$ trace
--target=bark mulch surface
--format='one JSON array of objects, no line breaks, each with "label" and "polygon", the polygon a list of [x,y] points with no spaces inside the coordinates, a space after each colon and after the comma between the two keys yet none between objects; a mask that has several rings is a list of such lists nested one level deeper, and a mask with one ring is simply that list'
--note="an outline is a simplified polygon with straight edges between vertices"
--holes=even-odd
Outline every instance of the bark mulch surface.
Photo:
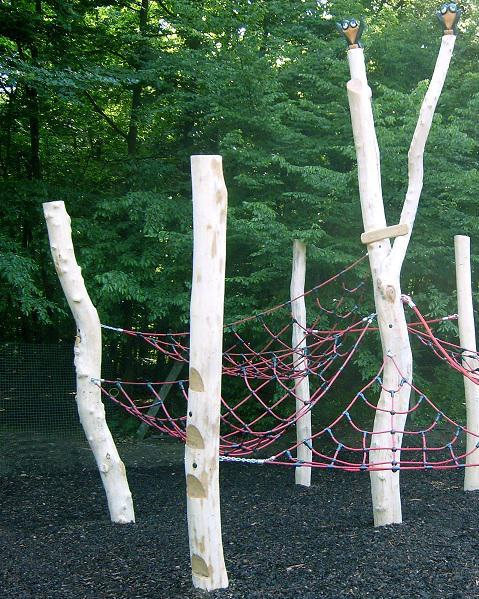
[{"label": "bark mulch surface", "polygon": [[[296,599],[343,598],[444,598],[479,597],[478,521],[479,493],[462,493],[462,471],[402,473],[404,525],[373,529],[368,476],[334,472],[314,472],[314,485],[308,489],[295,487],[293,469],[225,464],[221,468],[222,513],[225,556],[230,580],[229,589],[209,594],[212,599],[292,598]],[[180,447],[163,442],[123,443],[119,448],[126,465],[138,519],[136,525],[111,525],[102,488],[89,450],[79,444],[49,443],[33,454],[10,445],[4,448],[9,457],[0,468],[0,598],[5,599],[81,599],[85,598],[144,599],[197,598],[209,596],[191,588],[188,551],[184,477]]]}]

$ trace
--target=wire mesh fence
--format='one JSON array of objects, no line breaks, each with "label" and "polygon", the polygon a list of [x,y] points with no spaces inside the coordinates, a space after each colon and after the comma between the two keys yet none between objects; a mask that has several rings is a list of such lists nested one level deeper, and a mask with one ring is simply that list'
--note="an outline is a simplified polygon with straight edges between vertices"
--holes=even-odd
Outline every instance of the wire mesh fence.
[{"label": "wire mesh fence", "polygon": [[57,463],[60,455],[65,463],[79,462],[72,459],[72,451],[78,451],[78,444],[82,444],[84,438],[78,416],[75,399],[75,373],[73,361],[73,344],[39,344],[14,342],[0,344],[0,474],[16,473],[22,475],[27,473],[58,470],[58,464],[52,464],[53,456]]},{"label": "wire mesh fence", "polygon": [[75,401],[75,372],[73,362],[73,349],[71,344],[4,343],[0,345],[0,436],[13,434],[59,438],[64,437],[80,436],[81,432]]},{"label": "wire mesh fence", "polygon": [[[76,388],[76,378],[74,364],[73,343],[49,344],[39,344],[19,342],[0,343],[0,474],[31,472],[48,472],[74,468],[93,462],[79,419],[75,398]],[[115,412],[114,407],[107,402],[105,406],[107,419],[111,420]],[[105,365],[105,371],[109,372],[109,367]]]}]

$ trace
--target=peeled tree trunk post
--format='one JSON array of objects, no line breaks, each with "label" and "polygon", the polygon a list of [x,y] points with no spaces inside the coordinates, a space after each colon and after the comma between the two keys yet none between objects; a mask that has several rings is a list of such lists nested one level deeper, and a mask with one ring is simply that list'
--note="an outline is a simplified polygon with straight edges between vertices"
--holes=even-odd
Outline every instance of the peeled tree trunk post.
[{"label": "peeled tree trunk post", "polygon": [[226,248],[227,192],[223,177],[221,156],[198,155],[191,158],[192,193],[193,197],[193,269],[190,314],[190,349],[188,407],[186,433],[185,462],[188,525],[192,578],[195,587],[209,591],[228,586],[228,579],[224,561],[221,528],[219,478],[219,447],[221,396],[223,321]]},{"label": "peeled tree trunk post", "polygon": [[105,418],[105,412],[101,397],[101,390],[97,383],[101,377],[101,327],[97,312],[88,295],[81,272],[75,257],[71,234],[71,222],[63,201],[43,203],[44,216],[46,220],[52,256],[60,282],[77,326],[77,333],[74,350],[77,387],[76,399],[80,421],[97,464],[106,494],[111,520],[117,523],[127,523],[135,521],[132,497],[128,484],[124,465],[120,458]]},{"label": "peeled tree trunk post", "polygon": [[[298,445],[297,452],[298,462],[311,463],[312,459],[312,436],[311,411],[304,408],[309,405],[310,395],[309,378],[306,374],[308,370],[308,360],[306,355],[307,347],[307,335],[306,330],[307,324],[304,292],[306,268],[306,245],[299,240],[294,240],[293,247],[293,261],[290,291],[292,315],[293,319],[292,334],[293,364],[296,374],[294,391],[296,399],[296,413],[302,414],[297,420],[296,425],[297,441]],[[303,465],[295,468],[295,483],[299,485],[311,486],[311,465]]]},{"label": "peeled tree trunk post", "polygon": [[369,457],[374,524],[378,526],[402,522],[399,476],[402,440],[407,414],[401,413],[408,411],[412,378],[412,356],[400,285],[400,274],[414,223],[423,184],[423,154],[436,106],[444,83],[456,38],[455,31],[460,12],[455,5],[446,5],[438,15],[444,26],[444,32],[434,72],[420,110],[419,117],[408,154],[408,187],[399,224],[387,228],[382,194],[379,151],[375,131],[371,100],[372,93],[368,85],[364,55],[360,42],[363,25],[354,19],[341,21],[338,26],[348,42],[348,59],[351,77],[347,88],[358,167],[359,192],[364,230],[362,240],[367,246],[374,290],[374,297],[384,361],[382,388],[378,402],[370,444]]},{"label": "peeled tree trunk post", "polygon": [[[465,368],[473,372],[479,368],[479,362],[477,358],[475,325],[474,318],[471,273],[470,248],[470,237],[457,234],[454,238],[455,252],[459,334],[461,347],[463,348],[462,361]],[[479,385],[465,376],[464,381],[466,408],[467,429],[471,434],[466,434],[466,465],[464,479],[464,491],[470,491],[479,490],[479,466],[477,466],[479,454],[479,450],[476,445],[479,432]]]}]

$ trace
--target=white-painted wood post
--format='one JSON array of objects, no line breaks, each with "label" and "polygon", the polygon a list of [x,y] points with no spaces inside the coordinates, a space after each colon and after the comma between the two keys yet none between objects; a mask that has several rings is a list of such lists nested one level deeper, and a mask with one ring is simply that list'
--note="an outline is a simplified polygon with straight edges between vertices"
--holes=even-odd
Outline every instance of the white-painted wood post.
[{"label": "white-painted wood post", "polygon": [[[399,482],[399,471],[393,470],[400,461],[402,440],[402,434],[397,432],[405,429],[406,414],[397,414],[408,410],[411,386],[402,383],[402,376],[407,382],[412,383],[412,357],[408,332],[401,300],[400,273],[412,231],[423,183],[423,156],[436,105],[440,95],[448,69],[455,41],[455,35],[444,35],[442,41],[433,75],[422,105],[408,156],[408,168],[409,184],[401,215],[400,225],[407,225],[392,247],[389,239],[371,234],[366,236],[371,242],[367,244],[374,289],[374,296],[385,366],[383,373],[383,390],[378,401],[378,406],[382,411],[376,411],[368,462],[373,466],[377,463],[391,464],[391,470],[370,472],[374,522],[376,526],[402,522],[402,515]],[[387,227],[382,196],[379,151],[375,131],[371,100],[371,91],[368,85],[363,50],[355,44],[350,46],[348,55],[351,77],[347,87],[358,166],[359,189],[364,230],[366,234]],[[394,412],[394,425],[391,429],[391,412]]]},{"label": "white-painted wood post", "polygon": [[[463,366],[474,371],[479,368],[476,350],[476,337],[473,306],[470,253],[470,237],[457,234],[454,238],[455,253],[459,334],[461,347],[466,350],[462,355]],[[479,386],[468,378],[464,376],[467,421],[466,428],[472,433],[479,436]],[[464,487],[465,491],[479,490],[479,466],[469,466],[465,468]],[[475,449],[479,438],[468,434],[466,438],[466,466],[472,464],[479,464],[479,449]]]},{"label": "white-painted wood post", "polygon": [[227,192],[223,177],[221,156],[198,155],[191,157],[191,167],[193,202],[193,270],[190,315],[190,365],[185,457],[189,540],[193,585],[209,591],[228,587],[228,579],[224,561],[221,528],[219,480],[219,445],[221,394],[223,319],[226,247]]},{"label": "white-painted wood post", "polygon": [[[299,240],[294,240],[293,247],[293,256],[290,292],[293,323],[292,330],[293,365],[296,375],[294,391],[296,398],[296,413],[303,411],[310,401],[310,395],[309,378],[306,373],[308,369],[308,359],[306,355],[307,347],[307,337],[306,330],[307,324],[304,294],[306,266],[306,245]],[[311,445],[312,441],[311,418],[311,411],[309,410],[296,421],[297,444],[297,459],[303,462],[311,463],[312,459]],[[295,482],[300,485],[311,486],[311,466],[301,466],[295,468]]]},{"label": "white-painted wood post", "polygon": [[76,399],[80,421],[97,464],[106,494],[112,522],[123,523],[134,522],[135,518],[131,493],[129,488],[124,465],[120,458],[105,418],[105,413],[99,386],[92,381],[101,378],[101,327],[97,312],[88,295],[81,272],[75,257],[71,234],[71,222],[63,201],[43,203],[43,208],[48,230],[51,251],[55,267],[62,287],[77,326],[77,334],[74,348],[77,388]]}]

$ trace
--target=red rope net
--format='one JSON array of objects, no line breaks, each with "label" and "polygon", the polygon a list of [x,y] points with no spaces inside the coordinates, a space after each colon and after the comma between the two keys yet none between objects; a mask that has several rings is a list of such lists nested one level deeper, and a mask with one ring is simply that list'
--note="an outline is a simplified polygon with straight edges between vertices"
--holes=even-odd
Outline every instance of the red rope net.
[{"label": "red rope net", "polygon": [[[386,357],[381,369],[326,424],[320,424],[331,410],[323,400],[352,361],[367,333],[378,330],[372,325],[375,315],[358,317],[363,282],[348,288],[342,280],[340,299],[332,298],[326,308],[317,291],[341,278],[358,264],[363,258],[305,294],[315,301],[316,312],[312,324],[303,329],[306,349],[291,346],[291,329],[297,323],[291,317],[291,302],[287,302],[248,318],[226,325],[223,359],[223,376],[229,378],[229,399],[222,398],[220,454],[222,460],[346,470],[352,472],[374,470],[442,469],[464,467],[466,458],[479,446],[479,436],[450,418],[418,388],[404,378],[391,357]],[[170,383],[111,380],[102,380],[99,384],[104,395],[128,412],[157,430],[186,441],[187,379]],[[408,325],[410,333],[438,357],[460,373],[479,384],[479,377],[473,368],[469,368],[465,356],[476,358],[474,354],[435,336],[431,325],[454,317],[426,320],[409,297],[402,299],[411,308],[416,319]],[[139,338],[171,359],[188,362],[188,334],[142,332],[106,327]],[[385,389],[391,396],[389,429],[375,432],[365,425],[377,411],[385,411],[377,406],[377,397],[384,388],[381,376],[387,359],[393,361],[400,383],[397,389]],[[312,462],[300,462],[295,456],[299,443],[290,441],[295,422],[318,405],[319,420],[311,437],[302,441],[313,453]],[[396,411],[394,405],[395,396],[403,385],[408,385],[415,399],[407,411]],[[310,381],[310,399],[298,410],[296,389],[305,376]],[[175,401],[164,402],[161,392],[163,385],[173,385],[177,392]],[[391,441],[385,446],[371,448],[372,435],[382,435]],[[466,434],[475,438],[474,448],[468,454],[463,448]],[[408,429],[398,430],[395,419],[408,414]],[[379,462],[370,458],[373,452],[387,452],[388,460]],[[398,438],[402,439],[402,449],[396,448]]]}]

